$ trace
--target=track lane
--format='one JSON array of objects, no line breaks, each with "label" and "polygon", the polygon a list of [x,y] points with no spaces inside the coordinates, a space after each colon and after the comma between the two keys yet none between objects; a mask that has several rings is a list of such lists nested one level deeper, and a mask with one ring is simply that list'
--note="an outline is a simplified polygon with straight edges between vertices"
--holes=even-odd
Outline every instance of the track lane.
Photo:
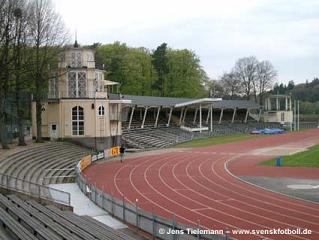
[{"label": "track lane", "polygon": [[[311,133],[291,134],[283,136],[267,137],[268,141],[259,139],[255,141],[251,140],[236,144],[219,145],[200,149],[183,150],[178,152],[128,159],[122,164],[116,162],[93,165],[84,173],[90,182],[95,183],[105,191],[111,193],[120,198],[124,194],[127,201],[133,204],[137,198],[139,207],[162,216],[171,218],[175,212],[177,221],[196,226],[198,218],[203,227],[223,229],[227,227],[231,229],[269,229],[274,227],[291,228],[297,227],[310,229],[314,231],[312,235],[289,236],[289,239],[319,239],[319,205],[295,199],[265,190],[245,183],[231,175],[225,167],[225,163],[233,159],[228,166],[232,173],[241,172],[241,166],[245,166],[245,159],[251,156],[250,151],[262,147],[278,146],[279,143],[291,146],[308,145],[318,142],[319,130]],[[237,235],[237,239],[257,239],[263,236]],[[267,235],[268,239],[283,239],[283,235],[271,236]],[[258,160],[250,159],[247,164],[251,164]]]}]

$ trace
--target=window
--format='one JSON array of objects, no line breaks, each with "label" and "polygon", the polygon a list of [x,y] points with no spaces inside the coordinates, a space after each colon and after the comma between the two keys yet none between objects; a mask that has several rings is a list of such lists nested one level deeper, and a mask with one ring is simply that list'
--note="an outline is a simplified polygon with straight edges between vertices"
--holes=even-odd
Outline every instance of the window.
[{"label": "window", "polygon": [[82,107],[78,106],[72,108],[72,135],[84,135],[84,111]]},{"label": "window", "polygon": [[285,122],[285,113],[283,111],[281,114],[281,122]]},{"label": "window", "polygon": [[64,62],[65,60],[65,54],[63,53],[61,54],[60,55],[60,62]]},{"label": "window", "polygon": [[81,52],[72,52],[71,55],[71,67],[82,67],[82,56]]},{"label": "window", "polygon": [[58,97],[58,78],[56,72],[49,80],[49,97],[55,98]]},{"label": "window", "polygon": [[93,54],[91,53],[87,53],[87,59],[89,62],[93,62],[94,60]]},{"label": "window", "polygon": [[96,92],[104,91],[103,90],[103,86],[101,82],[102,78],[102,73],[98,72],[95,72],[95,88]]},{"label": "window", "polygon": [[99,106],[98,111],[98,115],[100,116],[104,116],[104,111],[105,113],[104,108],[104,106]]},{"label": "window", "polygon": [[73,98],[78,97],[86,97],[86,72],[81,71],[77,72],[76,71],[72,71],[68,73],[68,93],[69,97]]},{"label": "window", "polygon": [[78,96],[81,97],[85,97],[86,95],[86,73],[84,72],[78,72]]}]

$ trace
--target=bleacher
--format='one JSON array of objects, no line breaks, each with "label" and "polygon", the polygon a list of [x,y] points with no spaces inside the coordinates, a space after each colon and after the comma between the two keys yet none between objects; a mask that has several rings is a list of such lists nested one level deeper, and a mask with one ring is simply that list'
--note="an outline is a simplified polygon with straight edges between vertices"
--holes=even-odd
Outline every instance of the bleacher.
[{"label": "bleacher", "polygon": [[157,128],[152,127],[148,128],[138,129],[138,128],[127,130],[129,129],[123,130],[122,139],[125,145],[130,147],[143,149],[158,148],[164,148],[177,142],[181,142],[190,138],[191,135],[192,134],[177,127],[159,127]]},{"label": "bleacher", "polygon": [[63,211],[54,206],[44,206],[33,200],[23,200],[15,195],[9,195],[7,196],[0,194],[0,239],[19,239],[24,240],[45,239],[60,240],[64,239],[77,240],[83,239],[88,240],[106,239],[107,240],[131,240],[133,239],[122,232],[113,229],[88,216],[79,216],[69,211]]},{"label": "bleacher", "polygon": [[[252,131],[257,129],[270,128],[279,128],[281,127],[279,123],[270,123],[256,122],[238,123],[240,122],[219,124],[215,121],[213,124],[213,131],[203,131],[202,133],[196,132],[189,132],[182,129],[178,127],[159,127],[157,128],[151,127],[128,129],[124,129],[122,135],[122,140],[124,144],[128,147],[142,149],[164,148],[174,144],[182,142],[191,140],[197,138],[209,136],[218,136],[240,134],[248,134]],[[185,120],[186,124],[185,125],[190,126],[199,127],[191,122],[186,122],[186,118]],[[209,122],[208,124],[203,123],[203,126],[209,126]]]},{"label": "bleacher", "polygon": [[[55,142],[53,143],[47,143],[39,145],[36,145],[25,150],[17,152],[3,159],[0,158],[0,173],[14,177],[32,183],[43,184],[62,183],[70,181],[70,176],[74,176],[74,168],[79,159],[90,152],[88,149],[70,143],[62,142]],[[23,186],[25,189],[29,186]],[[20,186],[15,186],[19,188]]]}]

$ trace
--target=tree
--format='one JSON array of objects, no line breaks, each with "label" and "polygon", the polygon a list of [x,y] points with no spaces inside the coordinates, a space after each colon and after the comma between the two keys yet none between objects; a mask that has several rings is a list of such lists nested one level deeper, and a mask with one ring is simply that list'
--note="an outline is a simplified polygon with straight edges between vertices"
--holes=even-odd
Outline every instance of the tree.
[{"label": "tree", "polygon": [[36,116],[37,138],[37,142],[41,142],[42,140],[41,126],[43,109],[42,102],[46,96],[47,92],[47,83],[50,71],[50,66],[57,57],[61,50],[63,45],[67,42],[68,36],[67,32],[65,30],[64,25],[59,15],[55,11],[51,4],[51,0],[34,0],[31,5],[30,24],[29,22],[30,30],[30,38],[32,42],[32,60],[33,65],[32,74],[34,81],[35,88],[34,91],[34,97],[36,104]]},{"label": "tree", "polygon": [[121,88],[122,92],[124,93],[138,95],[151,95],[151,90],[153,75],[154,70],[151,62],[152,58],[148,50],[144,48],[130,48],[125,56],[122,61],[121,70],[123,74],[123,82]]},{"label": "tree", "polygon": [[290,80],[287,86],[287,90],[290,91],[294,89],[295,85],[293,80]]},{"label": "tree", "polygon": [[2,148],[8,148],[7,137],[7,127],[6,129],[7,115],[6,107],[8,104],[9,82],[10,75],[12,70],[13,55],[12,54],[12,45],[16,37],[15,24],[16,17],[15,16],[15,12],[18,5],[18,1],[10,0],[1,0],[0,3],[0,128],[1,140]]},{"label": "tree", "polygon": [[254,87],[255,99],[257,99],[257,95],[258,95],[259,103],[260,105],[262,103],[264,94],[268,91],[272,89],[275,80],[277,75],[277,72],[269,61],[262,61],[257,64],[256,69],[256,79],[254,83]]},{"label": "tree", "polygon": [[220,79],[221,84],[224,90],[224,94],[232,99],[237,95],[237,96],[241,94],[243,89],[241,82],[237,76],[234,72],[229,72],[231,73],[224,73]]},{"label": "tree", "polygon": [[109,44],[101,45],[96,48],[96,52],[95,57],[97,65],[104,65],[107,72],[107,78],[113,81],[119,82],[121,85],[124,84],[124,77],[121,66],[122,66],[124,58],[129,50],[125,43],[115,42],[113,44]]},{"label": "tree", "polygon": [[216,80],[207,78],[207,80],[204,80],[204,87],[208,94],[206,94],[210,97],[223,97],[225,93],[224,89],[221,83],[221,81]]},{"label": "tree", "polygon": [[252,56],[248,57],[242,58],[237,61],[233,70],[233,72],[235,75],[237,79],[241,81],[244,93],[246,98],[249,99],[252,93],[256,79],[256,71],[258,63],[258,61],[255,56]]},{"label": "tree", "polygon": [[24,1],[19,1],[14,13],[16,20],[15,29],[16,27],[16,35],[15,40],[13,44],[13,59],[14,57],[13,66],[13,76],[14,80],[13,85],[15,96],[16,113],[16,117],[18,128],[19,137],[18,138],[18,145],[22,146],[26,145],[24,135],[24,127],[23,120],[25,116],[25,109],[29,109],[25,105],[28,96],[25,91],[28,86],[30,86],[30,82],[26,80],[26,75],[28,71],[28,59],[27,55],[28,39],[28,27],[29,15],[30,11],[28,2]]},{"label": "tree", "polygon": [[160,96],[165,96],[165,78],[169,71],[168,64],[168,60],[166,55],[167,49],[167,44],[165,43],[163,43],[153,52],[152,57],[152,63],[157,73],[158,79],[154,84],[153,87],[154,89],[159,90],[160,94]]},{"label": "tree", "polygon": [[168,71],[166,78],[166,83],[167,83],[164,87],[165,95],[172,97],[200,97],[207,96],[207,92],[205,91],[204,84],[208,79],[207,75],[200,65],[200,61],[194,52],[186,49],[180,50],[176,50],[168,49],[167,54]]}]

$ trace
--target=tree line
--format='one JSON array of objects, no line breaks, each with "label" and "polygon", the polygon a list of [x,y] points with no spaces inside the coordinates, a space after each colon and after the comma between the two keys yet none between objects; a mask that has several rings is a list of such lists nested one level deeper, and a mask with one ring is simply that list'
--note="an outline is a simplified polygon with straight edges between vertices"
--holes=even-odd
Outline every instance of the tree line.
[{"label": "tree line", "polygon": [[261,104],[264,97],[266,93],[272,89],[276,81],[277,73],[271,62],[266,60],[260,62],[255,56],[251,56],[238,59],[235,64],[233,68],[228,72],[226,72],[221,76],[219,80],[215,80],[211,81],[210,86],[210,90],[213,96],[218,96],[223,97],[226,99],[243,99],[252,100]]},{"label": "tree line", "polygon": [[92,46],[96,51],[96,61],[99,66],[103,65],[107,74],[106,79],[121,83],[121,93],[126,94],[146,96],[179,97],[186,97],[193,98],[207,96],[207,89],[204,88],[208,78],[200,63],[200,59],[193,51],[186,49],[181,50],[169,48],[165,42],[152,51],[143,47],[139,48],[128,47],[125,43],[116,42],[111,44],[95,44]]},{"label": "tree line", "polygon": [[52,71],[57,65],[57,57],[62,48],[68,40],[68,35],[60,16],[54,9],[49,0],[0,0],[0,121],[1,143],[3,148],[8,148],[7,137],[7,126],[8,118],[15,116],[19,134],[19,145],[25,145],[24,134],[24,121],[30,118],[30,105],[29,96],[32,94],[36,103],[37,141],[42,142],[41,131],[41,122],[42,102],[45,97],[47,90],[47,83]]},{"label": "tree line", "polygon": [[301,114],[319,114],[319,78],[317,77],[313,77],[315,78],[311,81],[306,80],[306,82],[305,83],[301,83],[296,85],[293,80],[289,81],[288,84],[276,84],[271,92],[274,94],[289,94],[295,99],[301,100],[300,101],[300,110]]},{"label": "tree line", "polygon": [[[251,56],[238,59],[232,69],[224,74],[217,80],[209,79],[201,64],[200,59],[195,52],[187,49],[174,49],[163,43],[153,50],[142,47],[138,48],[129,47],[125,43],[115,42],[111,44],[104,44],[96,43],[87,47],[95,49],[95,57],[98,67],[106,70],[106,78],[121,83],[120,89],[122,94],[153,96],[193,98],[204,97],[221,97],[225,99],[249,99],[261,103],[266,93],[289,93],[305,102],[305,109],[310,109],[309,103],[318,105],[318,90],[319,82],[318,78],[304,84],[295,86],[292,81],[286,86],[276,84],[277,71],[268,60],[259,61],[256,57]],[[41,129],[41,113],[43,109],[43,101],[47,97],[48,87],[48,82],[57,68],[58,56],[64,49],[69,41],[69,35],[66,30],[60,16],[54,9],[50,0],[0,0],[0,136],[2,147],[7,149],[8,145],[6,140],[7,130],[6,124],[13,115],[18,128],[19,138],[18,145],[25,145],[24,134],[24,122],[31,119],[30,108],[30,94],[36,103],[37,142],[42,142]]]}]

